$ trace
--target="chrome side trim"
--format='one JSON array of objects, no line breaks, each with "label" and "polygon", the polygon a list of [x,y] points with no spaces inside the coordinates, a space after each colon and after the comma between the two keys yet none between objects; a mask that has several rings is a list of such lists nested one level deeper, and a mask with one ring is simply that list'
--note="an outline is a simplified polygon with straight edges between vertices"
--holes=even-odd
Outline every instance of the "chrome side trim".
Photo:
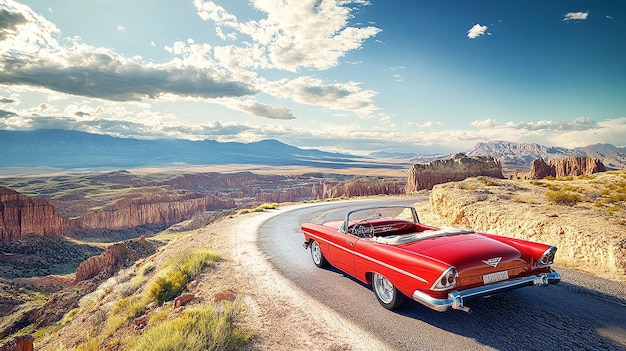
[{"label": "chrome side trim", "polygon": [[489,285],[461,291],[452,290],[446,299],[441,299],[435,298],[421,291],[417,290],[413,293],[413,299],[418,302],[434,310],[442,312],[446,311],[450,308],[464,310],[464,300],[472,298],[476,298],[493,294],[526,286],[546,286],[550,284],[556,284],[560,282],[561,278],[559,272],[553,271],[552,272],[539,274]]}]

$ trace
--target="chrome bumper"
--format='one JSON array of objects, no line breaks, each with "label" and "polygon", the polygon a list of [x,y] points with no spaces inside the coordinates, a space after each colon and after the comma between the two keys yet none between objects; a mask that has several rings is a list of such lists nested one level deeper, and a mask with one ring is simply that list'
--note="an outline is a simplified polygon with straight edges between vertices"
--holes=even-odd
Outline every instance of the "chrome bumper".
[{"label": "chrome bumper", "polygon": [[413,299],[418,302],[434,310],[443,312],[450,308],[464,310],[468,311],[468,307],[464,307],[464,300],[466,299],[482,297],[509,290],[520,288],[526,286],[546,286],[550,284],[556,284],[560,282],[561,278],[557,271],[535,275],[488,285],[466,290],[460,291],[453,290],[448,294],[448,298],[444,299],[434,298],[423,292],[416,290],[413,294]]}]

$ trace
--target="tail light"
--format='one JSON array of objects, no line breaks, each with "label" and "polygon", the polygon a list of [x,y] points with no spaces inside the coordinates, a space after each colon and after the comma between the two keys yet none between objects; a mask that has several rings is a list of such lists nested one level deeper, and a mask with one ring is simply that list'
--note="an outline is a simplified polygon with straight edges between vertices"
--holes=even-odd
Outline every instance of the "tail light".
[{"label": "tail light", "polygon": [[457,272],[455,267],[451,266],[437,279],[431,288],[431,290],[438,291],[446,290],[450,289],[454,287],[456,283]]},{"label": "tail light", "polygon": [[551,247],[547,249],[539,259],[536,264],[537,268],[541,268],[549,266],[554,263],[555,256],[557,249],[556,247],[552,246]]}]

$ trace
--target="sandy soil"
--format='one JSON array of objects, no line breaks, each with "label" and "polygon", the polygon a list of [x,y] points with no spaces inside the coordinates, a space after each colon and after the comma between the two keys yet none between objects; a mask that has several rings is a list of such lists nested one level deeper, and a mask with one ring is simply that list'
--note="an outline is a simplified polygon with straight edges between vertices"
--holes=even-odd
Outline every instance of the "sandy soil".
[{"label": "sandy soil", "polygon": [[258,249],[256,243],[256,228],[263,222],[271,217],[302,205],[293,205],[279,208],[270,212],[251,213],[223,219],[198,231],[190,237],[182,239],[165,249],[177,251],[207,247],[223,255],[224,260],[220,263],[218,269],[203,278],[194,292],[200,296],[211,297],[220,292],[233,289],[242,295],[245,313],[242,319],[245,327],[257,334],[248,350],[294,350],[298,349],[315,350],[385,350],[384,346],[369,334],[309,297],[297,289],[287,280],[274,271],[269,262]]}]

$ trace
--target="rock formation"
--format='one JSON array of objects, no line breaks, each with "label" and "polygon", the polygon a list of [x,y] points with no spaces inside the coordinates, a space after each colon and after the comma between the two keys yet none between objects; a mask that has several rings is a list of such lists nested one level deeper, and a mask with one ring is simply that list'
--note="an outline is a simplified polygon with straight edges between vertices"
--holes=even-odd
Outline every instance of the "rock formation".
[{"label": "rock formation", "polygon": [[138,239],[115,244],[106,248],[102,254],[98,256],[94,256],[81,263],[76,272],[75,281],[78,282],[91,278],[99,274],[110,275],[116,271],[121,267],[125,267],[130,265],[139,259],[144,258],[156,252],[155,247],[142,236]]},{"label": "rock formation", "polygon": [[78,217],[69,219],[61,215],[57,208],[44,199],[30,198],[15,191],[4,187],[0,187],[0,242],[14,241],[29,235],[46,236],[71,236],[77,232],[86,232],[105,229],[110,230],[127,229],[142,226],[156,228],[163,228],[190,218],[195,212],[202,212],[210,210],[231,209],[236,207],[234,199],[228,199],[222,200],[212,196],[190,191],[163,192],[157,190],[153,193],[147,192],[122,198],[98,210],[93,210]]},{"label": "rock formation", "polygon": [[234,208],[235,204],[233,199],[224,200],[194,192],[181,192],[174,193],[147,193],[132,197],[123,198],[100,210],[93,211],[76,218],[70,218],[68,232],[87,231],[97,229],[126,229],[141,226],[163,228],[190,218],[193,213],[215,209]]},{"label": "rock formation", "polygon": [[25,334],[27,335],[22,335],[14,337],[9,340],[5,343],[0,346],[0,351],[34,351],[34,337],[29,334]]},{"label": "rock formation", "polygon": [[536,159],[532,162],[531,167],[529,172],[518,172],[515,174],[515,178],[520,179],[542,179],[549,176],[556,177],[574,177],[582,175],[588,175],[600,172],[605,172],[606,168],[600,160],[596,158],[580,157],[569,157],[567,158],[555,159],[551,160],[547,163],[542,159]]},{"label": "rock formation", "polygon": [[259,202],[291,202],[316,199],[319,200],[346,197],[382,195],[396,195],[404,193],[404,184],[398,180],[382,180],[374,178],[361,178],[352,180],[340,181],[319,180],[316,184],[306,185],[282,189],[278,189],[274,192],[265,191],[257,194],[254,198]]},{"label": "rock formation", "polygon": [[503,179],[502,169],[500,163],[491,157],[483,156],[468,157],[464,154],[460,153],[455,155],[451,159],[433,161],[427,164],[415,164],[410,167],[406,184],[406,193],[412,192],[424,189],[432,189],[434,185],[455,181],[460,181],[470,177],[483,176],[487,176],[495,178]]},{"label": "rock formation", "polygon": [[45,199],[35,198],[30,198],[10,189],[0,186],[0,241],[7,241],[16,239],[31,234],[42,236],[46,235],[51,236],[63,236],[66,219],[59,214],[58,210]]}]

